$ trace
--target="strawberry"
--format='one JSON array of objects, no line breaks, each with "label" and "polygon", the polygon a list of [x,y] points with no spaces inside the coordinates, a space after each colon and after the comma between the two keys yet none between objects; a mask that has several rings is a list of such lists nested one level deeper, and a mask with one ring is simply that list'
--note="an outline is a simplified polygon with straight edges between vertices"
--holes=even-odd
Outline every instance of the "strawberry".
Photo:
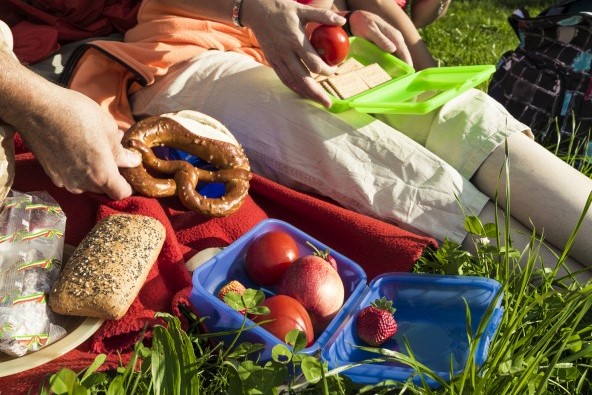
[{"label": "strawberry", "polygon": [[217,294],[218,298],[224,301],[224,296],[230,292],[234,292],[240,295],[242,295],[246,289],[243,284],[236,280],[232,280],[221,288]]},{"label": "strawberry", "polygon": [[376,347],[385,342],[397,332],[398,326],[393,316],[395,310],[392,306],[393,302],[384,297],[373,302],[369,305],[361,310],[357,318],[357,328],[358,336],[366,343],[371,346]]},{"label": "strawberry", "polygon": [[[246,289],[243,284],[236,280],[232,280],[220,289],[217,295],[219,299],[227,303],[224,299],[227,294],[231,292],[234,292],[242,296]],[[238,312],[244,315],[246,310],[238,310]]]},{"label": "strawberry", "polygon": [[307,243],[313,250],[313,255],[319,257],[323,259],[329,263],[333,269],[337,270],[337,264],[336,259],[332,256],[330,254],[329,250],[320,251],[318,248],[308,241],[306,241],[306,245]]}]

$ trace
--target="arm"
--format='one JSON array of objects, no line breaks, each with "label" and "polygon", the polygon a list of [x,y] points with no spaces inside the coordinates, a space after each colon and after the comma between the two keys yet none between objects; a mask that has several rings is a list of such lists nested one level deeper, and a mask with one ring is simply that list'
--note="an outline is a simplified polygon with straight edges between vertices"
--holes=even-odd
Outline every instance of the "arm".
[{"label": "arm", "polygon": [[[332,104],[328,94],[312,77],[310,73],[330,75],[336,71],[336,67],[331,67],[324,63],[309,41],[305,29],[307,23],[316,23],[332,25],[344,25],[345,19],[332,10],[310,7],[291,0],[243,0],[240,9],[240,22],[251,29],[256,37],[268,63],[286,86],[305,97],[315,100],[328,107]],[[388,52],[394,52],[406,61],[411,62],[406,46],[399,32],[379,17],[360,12],[350,18],[351,29],[355,34],[374,42]],[[204,18],[232,24],[231,16],[235,0],[151,0],[163,4]]]},{"label": "arm", "polygon": [[[315,8],[303,5],[291,0],[243,0],[240,9],[240,23],[252,30],[267,61],[284,84],[295,92],[319,102],[328,107],[331,103],[329,96],[323,88],[311,77],[310,72],[326,75],[332,75],[337,67],[331,67],[323,62],[310,43],[306,35],[305,28],[307,23],[314,22],[332,25],[341,25],[345,22],[344,18],[330,10]],[[233,23],[231,16],[235,0],[153,0],[169,7],[177,8],[182,12],[198,15],[202,18],[228,23]]]},{"label": "arm", "polygon": [[421,28],[426,26],[435,21],[445,14],[450,4],[451,0],[412,0],[410,7],[410,11],[411,19],[417,28]]},{"label": "arm", "polygon": [[410,18],[402,8],[393,0],[348,0],[347,3],[352,10],[364,10],[380,16],[401,33],[410,53],[414,67],[418,70],[436,66],[436,62],[428,50],[419,33]]},{"label": "arm", "polygon": [[0,120],[14,127],[34,154],[46,172],[57,186],[64,187],[73,193],[91,192],[104,193],[115,199],[122,199],[132,194],[131,187],[119,173],[118,167],[133,167],[139,165],[140,159],[137,155],[123,148],[120,143],[122,135],[113,119],[93,101],[80,93],[60,87],[51,83],[28,69],[12,58],[10,53],[0,50]]}]

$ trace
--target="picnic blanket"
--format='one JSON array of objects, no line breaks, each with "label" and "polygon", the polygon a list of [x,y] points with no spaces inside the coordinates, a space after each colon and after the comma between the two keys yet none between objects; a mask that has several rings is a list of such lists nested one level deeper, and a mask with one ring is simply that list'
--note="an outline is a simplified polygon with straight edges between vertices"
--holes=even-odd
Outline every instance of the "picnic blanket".
[{"label": "picnic blanket", "polygon": [[127,361],[144,325],[155,323],[154,313],[160,311],[176,313],[178,303],[186,303],[191,285],[191,278],[185,267],[185,261],[202,249],[209,247],[225,247],[265,218],[277,218],[290,223],[361,265],[370,279],[383,272],[409,271],[426,247],[437,247],[434,239],[413,234],[390,224],[345,209],[327,200],[292,190],[254,174],[248,198],[236,213],[226,218],[208,218],[196,213],[187,211],[175,198],[157,199],[135,196],[119,201],[112,201],[105,196],[94,194],[75,195],[55,186],[32,155],[16,135],[16,173],[13,189],[23,192],[45,190],[57,200],[68,217],[65,238],[67,244],[77,245],[98,220],[111,214],[121,212],[148,215],[160,220],[166,228],[165,244],[142,289],[125,316],[117,321],[106,321],[94,335],[78,347],[53,361],[27,371],[0,379],[0,393],[13,395],[35,390],[43,379],[63,366],[79,371],[88,366],[100,352],[108,355],[104,368],[114,368]]}]

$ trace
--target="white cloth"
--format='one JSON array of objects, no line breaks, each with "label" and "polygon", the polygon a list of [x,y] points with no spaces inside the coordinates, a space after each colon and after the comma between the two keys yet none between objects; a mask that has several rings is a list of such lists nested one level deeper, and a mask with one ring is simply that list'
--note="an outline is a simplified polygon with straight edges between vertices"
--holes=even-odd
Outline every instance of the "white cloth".
[{"label": "white cloth", "polygon": [[[243,146],[254,171],[291,188],[319,193],[350,209],[395,223],[405,228],[430,235],[440,240],[447,238],[460,242],[466,237],[463,212],[458,201],[465,211],[477,215],[489,199],[467,180],[494,147],[508,135],[527,128],[497,108],[494,115],[487,111],[483,116],[460,116],[473,112],[487,100],[489,105],[495,102],[476,90],[463,95],[458,106],[451,102],[438,112],[422,116],[383,116],[392,124],[413,124],[412,137],[434,145],[442,151],[450,153],[463,169],[462,175],[444,160],[386,123],[369,115],[350,110],[335,115],[309,100],[302,98],[285,87],[270,68],[263,66],[244,55],[232,52],[208,51],[191,61],[177,66],[150,86],[143,88],[132,97],[134,116],[141,117],[188,109],[199,111],[215,118],[225,124]],[[454,144],[463,145],[476,139],[481,142],[478,155],[472,147],[450,150],[445,139],[432,138],[432,128],[438,135],[453,131]],[[489,116],[502,116],[484,136],[474,133],[490,121]],[[455,130],[458,125],[479,122],[469,128],[469,138],[463,137],[464,130]],[[462,164],[466,151],[475,154],[465,159],[471,164]],[[477,107],[466,104],[472,102],[477,99]],[[505,125],[502,130],[492,130],[501,125]]]}]

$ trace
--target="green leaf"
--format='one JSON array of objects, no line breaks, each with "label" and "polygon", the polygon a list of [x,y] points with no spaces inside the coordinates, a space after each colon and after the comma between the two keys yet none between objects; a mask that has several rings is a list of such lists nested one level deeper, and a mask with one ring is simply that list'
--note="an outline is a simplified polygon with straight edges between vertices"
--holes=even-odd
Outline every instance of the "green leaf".
[{"label": "green leaf", "polygon": [[264,291],[247,288],[242,296],[243,301],[246,308],[252,308],[261,304],[265,300],[265,296]]},{"label": "green leaf", "polygon": [[288,376],[287,368],[284,365],[271,361],[262,366],[257,365],[252,361],[243,361],[239,366],[238,370],[244,392],[251,394],[273,394],[277,393],[277,387],[285,382]]},{"label": "green leaf", "polygon": [[153,342],[151,362],[152,366],[151,372],[152,372],[153,387],[156,395],[177,395],[181,393],[181,368],[177,354],[175,349],[173,340],[168,332],[162,326],[156,325],[153,331]]},{"label": "green leaf", "polygon": [[248,314],[255,315],[269,315],[270,313],[270,311],[268,307],[266,306],[254,306],[256,307],[251,307],[246,309],[246,311]]},{"label": "green leaf", "polygon": [[307,356],[303,358],[301,364],[302,372],[309,383],[317,383],[323,376],[323,366],[320,361],[316,358],[311,356]]},{"label": "green leaf", "polygon": [[253,343],[245,342],[240,344],[231,352],[228,355],[229,358],[236,358],[245,357],[251,354],[259,351],[265,349],[265,345],[261,343]]},{"label": "green leaf", "polygon": [[124,394],[127,392],[124,385],[124,380],[123,376],[118,376],[113,379],[108,388],[107,393],[106,395],[119,395]]},{"label": "green leaf", "polygon": [[74,390],[75,386],[78,382],[78,378],[76,373],[70,369],[66,368],[62,368],[50,378],[50,387],[53,392],[58,395],[63,394],[72,394]]},{"label": "green leaf", "polygon": [[106,359],[106,355],[104,354],[100,354],[95,357],[95,358],[93,362],[85,371],[85,372],[80,381],[84,383],[87,377],[88,377],[93,373],[100,367],[102,366]]},{"label": "green leaf", "polygon": [[485,237],[485,230],[479,218],[474,216],[466,216],[464,225],[466,230],[470,233],[480,236]]},{"label": "green leaf", "polygon": [[235,292],[228,292],[224,297],[224,302],[230,306],[232,308],[237,311],[241,311],[245,309],[244,303],[241,295]]},{"label": "green leaf", "polygon": [[82,383],[81,384],[85,387],[89,389],[91,389],[99,385],[108,383],[108,378],[106,374],[104,373],[95,373],[86,377]]},{"label": "green leaf", "polygon": [[281,344],[276,344],[272,349],[272,359],[277,362],[283,364],[288,364],[291,360],[293,355],[291,351],[285,345]]},{"label": "green leaf", "polygon": [[304,332],[297,329],[293,329],[287,333],[285,339],[286,343],[293,347],[293,352],[296,353],[306,348],[307,342],[307,338]]}]

